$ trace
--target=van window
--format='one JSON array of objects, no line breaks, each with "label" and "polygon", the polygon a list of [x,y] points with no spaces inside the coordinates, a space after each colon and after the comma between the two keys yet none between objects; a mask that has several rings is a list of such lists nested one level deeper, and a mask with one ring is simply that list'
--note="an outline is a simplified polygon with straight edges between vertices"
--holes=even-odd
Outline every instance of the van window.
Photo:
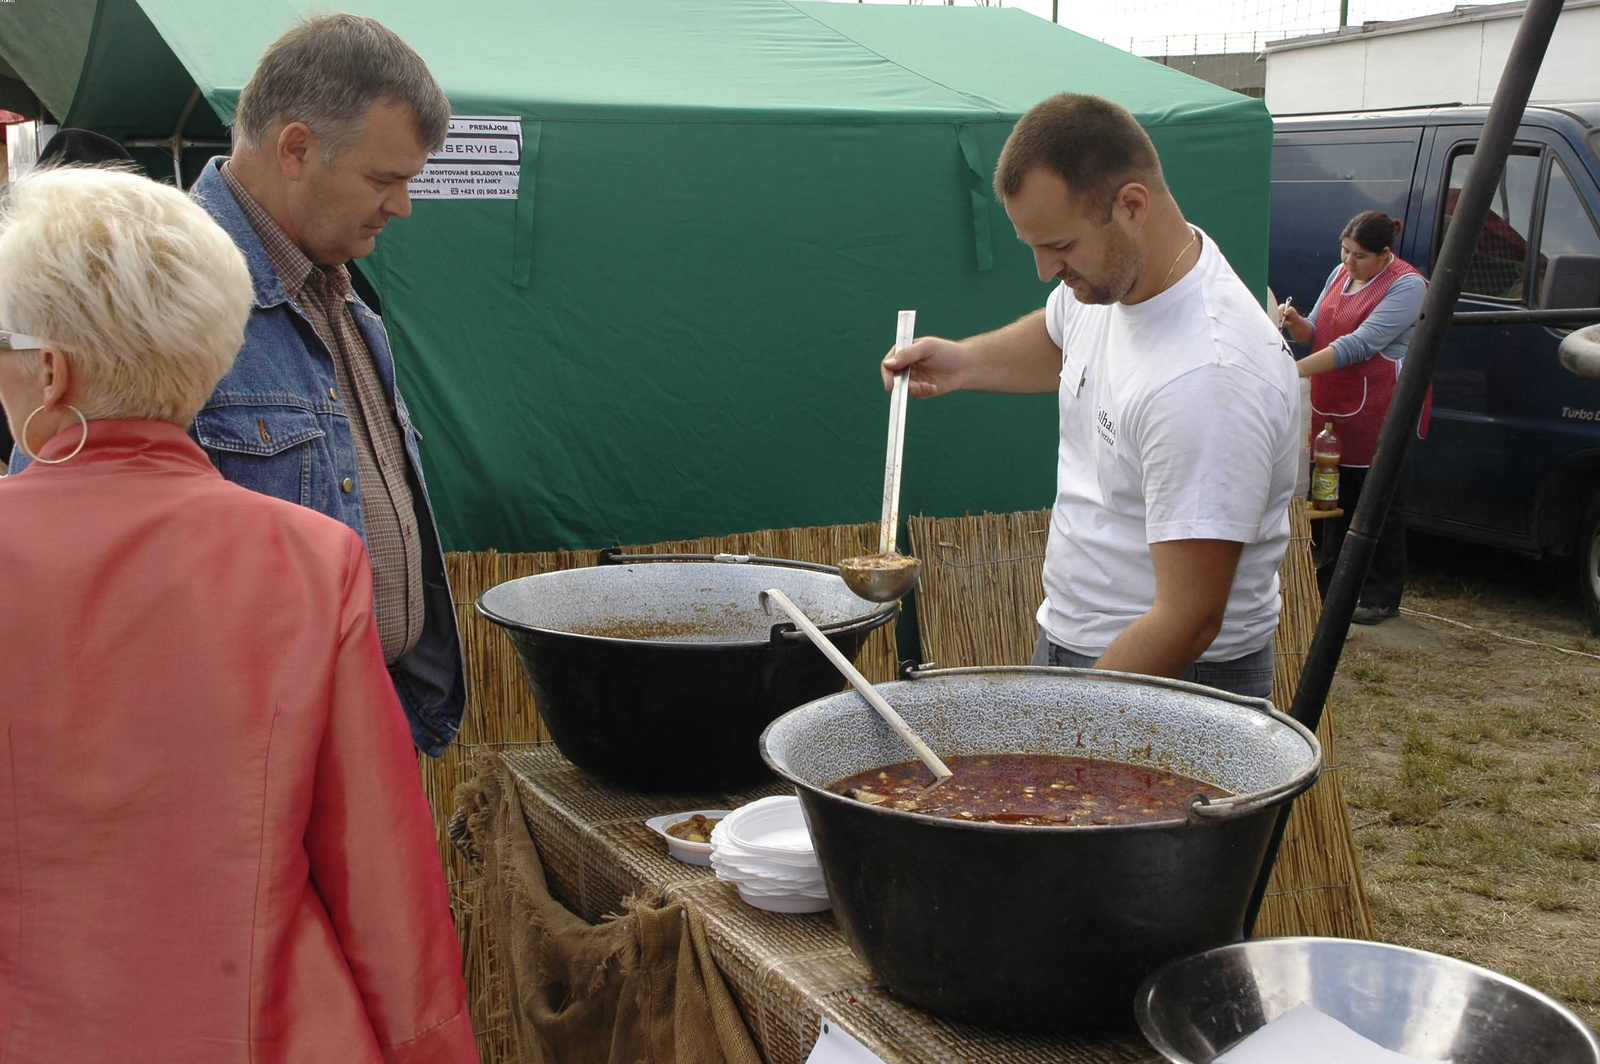
[{"label": "van window", "polygon": [[[1600,236],[1568,174],[1559,161],[1553,159],[1547,181],[1546,199],[1537,264],[1536,293],[1543,293],[1544,277],[1550,258],[1554,256],[1584,256],[1600,258]],[[1587,301],[1558,297],[1551,309],[1565,309],[1593,306],[1600,296],[1599,291]],[[1541,299],[1541,305],[1549,306],[1552,301]]]},{"label": "van window", "polygon": [[1282,138],[1274,146],[1272,157],[1272,181],[1277,182],[1295,181],[1330,182],[1402,182],[1409,188],[1417,160],[1418,133],[1411,129],[1401,129],[1387,136],[1359,140],[1331,139],[1325,142]]},{"label": "van window", "polygon": [[[1540,161],[1536,150],[1515,149],[1515,153],[1509,156],[1482,231],[1463,278],[1463,293],[1500,300],[1523,302],[1533,206],[1537,189]],[[1444,208],[1444,230],[1448,227],[1473,159],[1470,148],[1451,159]],[[1438,247],[1443,245],[1443,228]]]}]

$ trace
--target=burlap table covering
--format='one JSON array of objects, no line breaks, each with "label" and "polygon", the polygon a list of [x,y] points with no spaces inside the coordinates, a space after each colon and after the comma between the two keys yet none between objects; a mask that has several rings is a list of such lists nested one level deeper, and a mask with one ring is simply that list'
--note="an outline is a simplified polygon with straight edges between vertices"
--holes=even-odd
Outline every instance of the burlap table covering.
[{"label": "burlap table covering", "polygon": [[830,913],[798,915],[763,912],[741,902],[734,888],[715,879],[711,870],[686,865],[670,857],[663,841],[643,824],[647,817],[694,808],[733,808],[766,795],[792,792],[779,781],[745,790],[688,797],[639,795],[615,788],[575,768],[552,747],[499,755],[516,780],[523,811],[542,860],[551,894],[591,923],[622,910],[626,896],[658,893],[694,908],[703,921],[711,952],[767,1064],[803,1064],[816,1040],[824,1014],[889,1064],[1159,1064],[1160,1058],[1135,1034],[1074,1038],[1013,1035],[946,1021],[896,1001],[852,954]]}]

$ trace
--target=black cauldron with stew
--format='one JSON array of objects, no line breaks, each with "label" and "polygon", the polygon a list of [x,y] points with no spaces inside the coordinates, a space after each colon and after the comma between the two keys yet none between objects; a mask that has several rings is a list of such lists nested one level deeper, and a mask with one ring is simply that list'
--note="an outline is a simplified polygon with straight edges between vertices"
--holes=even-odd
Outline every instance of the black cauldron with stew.
[{"label": "black cauldron with stew", "polygon": [[[910,672],[905,681],[878,686],[885,699],[958,771],[964,755],[1011,754],[1057,755],[1148,767],[1204,782],[1155,819],[1126,824],[1100,810],[1075,823],[993,822],[959,819],[959,803],[889,794],[903,774],[883,772],[883,785],[834,794],[836,783],[912,757],[902,742],[853,690],[821,699],[782,715],[761,735],[761,751],[772,770],[796,786],[825,876],[835,915],[852,947],[889,989],[909,1003],[955,1019],[1014,1029],[1061,1032],[1133,1025],[1132,995],[1145,975],[1179,957],[1238,940],[1280,807],[1314,783],[1322,755],[1314,735],[1269,704],[1183,683],[1079,670],[1018,667]],[[1092,777],[1078,775],[1071,785],[1092,792]],[[1040,776],[1039,789],[1063,781]]]}]

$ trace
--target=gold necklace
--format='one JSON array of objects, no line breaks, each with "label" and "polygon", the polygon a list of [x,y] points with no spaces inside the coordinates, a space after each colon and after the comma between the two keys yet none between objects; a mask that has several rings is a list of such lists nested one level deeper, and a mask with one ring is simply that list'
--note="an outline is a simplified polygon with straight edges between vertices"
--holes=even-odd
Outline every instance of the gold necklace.
[{"label": "gold necklace", "polygon": [[1191,247],[1193,247],[1198,239],[1198,231],[1191,226],[1191,239],[1180,252],[1179,256],[1175,259],[1167,274],[1164,278],[1161,286],[1157,294],[1166,290],[1167,284],[1176,268]]}]

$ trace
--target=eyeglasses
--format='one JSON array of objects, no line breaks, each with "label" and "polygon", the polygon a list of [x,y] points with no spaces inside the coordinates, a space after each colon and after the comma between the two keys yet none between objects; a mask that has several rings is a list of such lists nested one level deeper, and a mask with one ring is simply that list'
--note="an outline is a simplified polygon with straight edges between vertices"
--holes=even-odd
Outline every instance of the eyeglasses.
[{"label": "eyeglasses", "polygon": [[31,335],[0,330],[0,350],[34,350],[42,348],[45,342],[41,338]]}]

